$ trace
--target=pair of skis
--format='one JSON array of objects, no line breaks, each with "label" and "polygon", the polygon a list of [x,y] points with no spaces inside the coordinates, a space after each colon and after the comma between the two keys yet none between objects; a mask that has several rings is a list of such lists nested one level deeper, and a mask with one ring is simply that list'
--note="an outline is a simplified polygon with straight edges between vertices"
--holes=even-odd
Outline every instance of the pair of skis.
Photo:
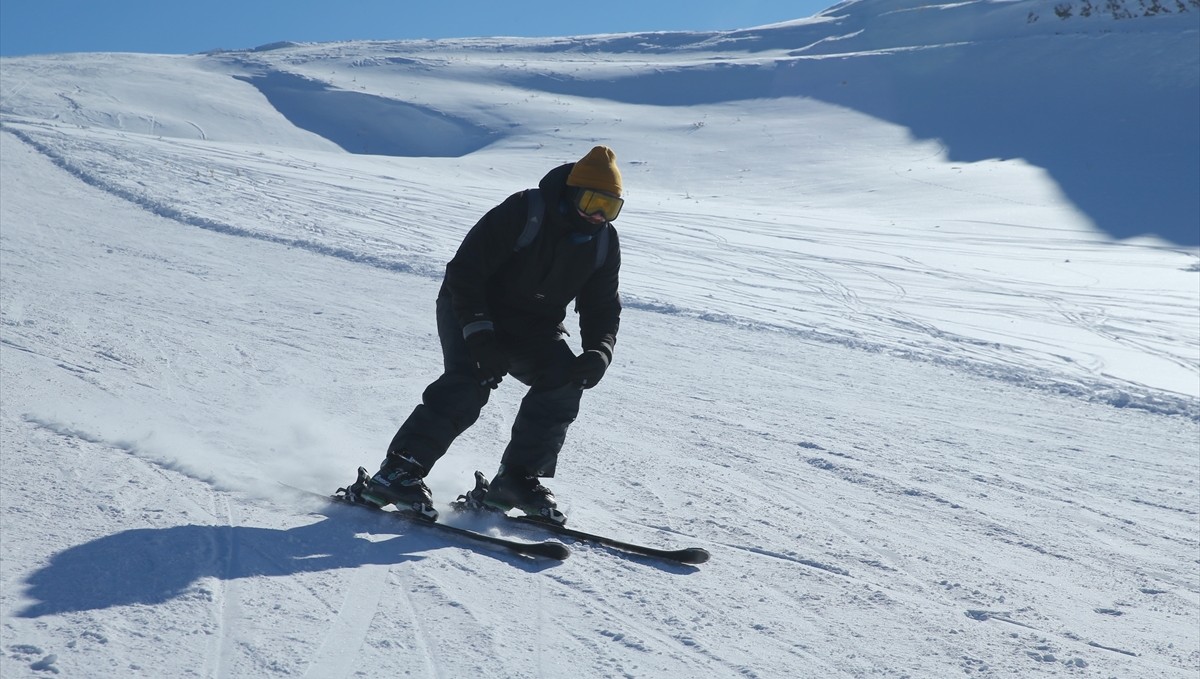
[{"label": "pair of skis", "polygon": [[[631,543],[567,527],[551,521],[530,516],[512,516],[483,507],[481,494],[486,492],[486,481],[481,472],[476,472],[476,489],[460,497],[453,505],[456,510],[468,512],[488,512],[488,516],[496,516],[507,522],[537,527],[556,535],[603,546],[620,551],[677,563],[693,565],[707,562],[711,556],[706,550],[696,547],[671,550]],[[441,531],[476,542],[499,547],[523,556],[564,560],[570,556],[570,548],[558,541],[527,542],[500,537],[436,521],[413,511],[401,510],[389,511],[358,501],[353,489],[358,484],[364,483],[370,475],[366,469],[359,467],[359,480],[347,488],[339,488],[331,499],[337,502],[361,507],[418,525]]]}]

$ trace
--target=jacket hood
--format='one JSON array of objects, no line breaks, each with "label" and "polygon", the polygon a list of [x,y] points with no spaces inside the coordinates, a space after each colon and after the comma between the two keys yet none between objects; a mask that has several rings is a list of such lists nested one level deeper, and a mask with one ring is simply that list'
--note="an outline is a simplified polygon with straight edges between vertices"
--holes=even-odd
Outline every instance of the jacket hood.
[{"label": "jacket hood", "polygon": [[568,163],[559,166],[549,171],[541,180],[539,184],[539,188],[546,197],[546,204],[551,205],[557,205],[564,196],[567,187],[566,182],[571,171],[574,167],[575,163]]},{"label": "jacket hood", "polygon": [[550,170],[539,183],[539,188],[543,193],[547,210],[547,222],[562,230],[579,233],[591,237],[606,226],[607,222],[599,225],[593,224],[583,218],[569,205],[567,179],[576,163],[567,163]]}]

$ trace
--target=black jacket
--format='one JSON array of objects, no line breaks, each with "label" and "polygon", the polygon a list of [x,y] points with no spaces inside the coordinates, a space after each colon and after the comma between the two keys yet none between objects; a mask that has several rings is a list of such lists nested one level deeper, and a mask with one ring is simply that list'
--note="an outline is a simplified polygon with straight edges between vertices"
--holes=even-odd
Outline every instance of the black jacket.
[{"label": "black jacket", "polygon": [[609,222],[600,227],[609,231],[608,250],[601,268],[595,268],[598,229],[589,239],[586,229],[595,229],[581,220],[566,198],[566,179],[574,164],[565,164],[550,171],[539,183],[545,206],[545,218],[536,239],[526,247],[515,251],[516,243],[527,222],[527,191],[516,193],[488,212],[468,233],[454,258],[448,263],[440,295],[449,295],[456,315],[466,335],[480,328],[494,327],[501,340],[514,341],[559,333],[570,301],[576,300],[583,350],[598,349],[612,357],[621,311],[618,289],[620,249],[616,231]]}]

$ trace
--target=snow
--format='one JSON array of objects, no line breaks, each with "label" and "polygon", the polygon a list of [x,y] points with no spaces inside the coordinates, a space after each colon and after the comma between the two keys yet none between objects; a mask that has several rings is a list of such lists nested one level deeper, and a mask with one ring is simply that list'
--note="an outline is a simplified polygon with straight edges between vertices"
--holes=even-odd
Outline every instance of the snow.
[{"label": "snow", "polygon": [[[1049,676],[1194,677],[1200,669],[1200,160],[1200,8],[1154,16],[1055,16],[1057,3],[853,0],[805,20],[730,32],[308,44],[188,56],[77,54],[3,59],[0,195],[0,674],[7,677],[515,677]],[[444,263],[483,211],[599,142],[617,149],[629,200],[621,218],[623,323],[613,369],[586,397],[551,485],[574,526],[656,546],[704,546],[713,560],[697,568],[665,564],[578,543],[565,563],[530,562],[316,499],[379,461],[392,434],[441,367],[432,310]],[[448,513],[444,505],[497,464],[522,390],[508,383],[428,478],[449,522],[531,540],[540,535]]]}]

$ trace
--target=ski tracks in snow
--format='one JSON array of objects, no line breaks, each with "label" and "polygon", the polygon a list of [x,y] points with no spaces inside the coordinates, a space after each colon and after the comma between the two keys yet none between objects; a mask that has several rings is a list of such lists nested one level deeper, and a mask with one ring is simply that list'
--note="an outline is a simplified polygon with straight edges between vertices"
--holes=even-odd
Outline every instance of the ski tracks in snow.
[{"label": "ski tracks in snow", "polygon": [[381,598],[388,592],[388,565],[365,565],[351,571],[340,605],[335,610],[335,616],[329,623],[328,630],[320,639],[303,675],[307,679],[333,679],[352,675],[378,610]]},{"label": "ski tracks in snow", "polygon": [[230,530],[213,532],[210,552],[214,561],[208,569],[216,574],[210,578],[214,612],[208,652],[205,656],[205,676],[214,679],[231,676],[235,661],[233,646],[237,637],[239,621],[246,616],[240,608],[239,584],[231,577],[233,570],[233,560],[238,552],[231,526],[236,525],[228,499],[213,494],[213,515],[221,519]]}]

